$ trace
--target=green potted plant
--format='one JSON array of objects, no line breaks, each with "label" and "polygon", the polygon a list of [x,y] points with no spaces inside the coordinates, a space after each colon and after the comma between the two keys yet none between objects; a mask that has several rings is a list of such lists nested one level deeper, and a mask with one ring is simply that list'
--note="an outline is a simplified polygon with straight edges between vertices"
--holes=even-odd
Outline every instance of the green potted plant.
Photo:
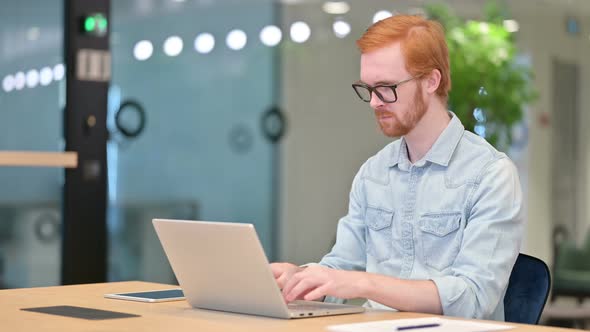
[{"label": "green potted plant", "polygon": [[438,21],[444,26],[450,55],[452,87],[449,97],[449,108],[460,118],[466,129],[486,138],[491,144],[502,150],[506,150],[512,143],[512,127],[523,120],[523,108],[536,98],[536,93],[531,83],[532,73],[527,66],[516,63],[517,52],[513,36],[504,26],[504,16],[500,8],[493,3],[489,3],[486,7],[484,21],[461,20],[444,5],[431,5],[426,7],[426,12],[429,17]]}]

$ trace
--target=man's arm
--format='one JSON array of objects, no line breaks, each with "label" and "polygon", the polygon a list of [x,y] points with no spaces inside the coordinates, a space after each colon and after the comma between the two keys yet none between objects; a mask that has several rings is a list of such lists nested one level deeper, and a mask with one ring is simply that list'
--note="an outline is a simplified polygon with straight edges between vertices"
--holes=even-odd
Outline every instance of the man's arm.
[{"label": "man's arm", "polygon": [[469,198],[469,219],[464,233],[460,251],[452,266],[450,275],[432,278],[438,289],[444,315],[483,319],[490,317],[505,293],[510,275],[520,249],[522,238],[522,221],[521,217],[522,201],[522,194],[516,166],[506,157],[505,157],[491,163],[482,173],[476,184],[472,194]]},{"label": "man's arm", "polygon": [[386,276],[366,273],[370,275],[369,276],[370,285],[367,289],[366,299],[367,298],[384,305],[402,311],[407,311],[436,314],[439,315],[443,313],[438,290],[434,282],[430,280],[404,280]]},{"label": "man's arm", "polygon": [[438,314],[442,313],[441,303],[436,285],[431,280],[404,280],[388,276],[356,271],[344,271],[332,269],[318,265],[314,265],[294,274],[289,280],[283,289],[283,295],[288,302],[299,299],[314,300],[327,295],[345,299],[358,298],[367,298],[398,310]]}]

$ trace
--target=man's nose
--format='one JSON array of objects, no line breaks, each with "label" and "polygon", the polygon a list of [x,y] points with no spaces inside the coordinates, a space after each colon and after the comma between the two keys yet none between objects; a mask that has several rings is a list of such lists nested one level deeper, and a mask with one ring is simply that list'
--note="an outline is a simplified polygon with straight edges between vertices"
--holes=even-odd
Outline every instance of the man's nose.
[{"label": "man's nose", "polygon": [[375,109],[383,106],[384,104],[384,103],[377,95],[373,90],[371,93],[371,97],[370,104],[371,108]]}]

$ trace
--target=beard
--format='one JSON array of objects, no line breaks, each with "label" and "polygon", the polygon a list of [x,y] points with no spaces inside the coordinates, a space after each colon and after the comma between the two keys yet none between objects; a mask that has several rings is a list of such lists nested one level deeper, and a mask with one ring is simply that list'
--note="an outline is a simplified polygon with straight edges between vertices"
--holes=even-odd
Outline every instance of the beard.
[{"label": "beard", "polygon": [[379,119],[380,114],[385,113],[391,117],[390,121],[378,121],[382,132],[389,137],[400,137],[406,135],[414,129],[425,114],[427,110],[427,107],[422,96],[422,86],[418,83],[413,99],[413,109],[400,115],[398,112],[390,112],[376,111],[375,113]]}]

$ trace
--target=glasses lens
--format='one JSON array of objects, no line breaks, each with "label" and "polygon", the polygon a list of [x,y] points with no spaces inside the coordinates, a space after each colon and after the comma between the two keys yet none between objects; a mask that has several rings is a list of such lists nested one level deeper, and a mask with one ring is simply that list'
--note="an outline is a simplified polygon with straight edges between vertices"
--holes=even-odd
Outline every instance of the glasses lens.
[{"label": "glasses lens", "polygon": [[353,87],[358,96],[363,100],[363,101],[368,102],[371,100],[371,94],[369,90],[365,87],[358,85],[353,85]]},{"label": "glasses lens", "polygon": [[381,86],[382,87],[376,87],[375,89],[379,94],[384,102],[395,102],[397,98],[395,93],[394,88]]}]

